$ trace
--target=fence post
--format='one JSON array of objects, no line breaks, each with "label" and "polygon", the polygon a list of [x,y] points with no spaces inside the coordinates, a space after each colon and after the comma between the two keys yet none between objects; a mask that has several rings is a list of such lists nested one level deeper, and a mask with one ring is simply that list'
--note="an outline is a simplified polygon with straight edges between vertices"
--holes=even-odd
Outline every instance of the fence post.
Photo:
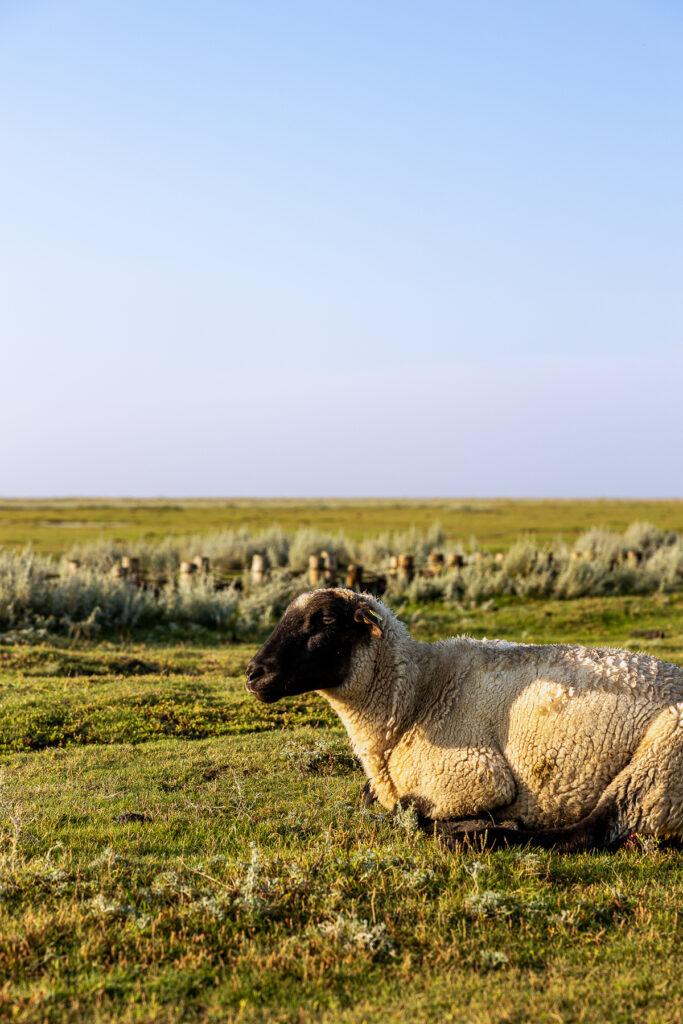
[{"label": "fence post", "polygon": [[336,582],[338,567],[338,561],[336,553],[321,552],[321,556],[324,572],[325,581],[330,585],[334,585]]},{"label": "fence post", "polygon": [[191,578],[196,569],[194,563],[187,561],[180,562],[179,588],[184,589],[188,589],[191,585]]},{"label": "fence post", "polygon": [[444,568],[444,555],[439,552],[432,552],[429,556],[429,569],[432,576],[436,576],[440,575]]},{"label": "fence post", "polygon": [[412,555],[404,554],[398,555],[398,576],[401,581],[409,583],[413,578],[414,574],[414,560]]},{"label": "fence post", "polygon": [[139,557],[123,556],[121,560],[121,566],[125,571],[127,576],[136,584],[139,582],[140,570]]},{"label": "fence post", "polygon": [[260,585],[263,581],[265,570],[265,559],[263,555],[259,554],[254,554],[252,559],[251,572],[252,582],[257,585]]},{"label": "fence post", "polygon": [[310,555],[309,558],[308,581],[310,586],[315,586],[319,583],[323,564],[321,556],[317,555]]},{"label": "fence post", "polygon": [[360,564],[349,564],[347,570],[347,576],[346,585],[348,589],[356,590],[361,588],[363,575],[363,566]]}]

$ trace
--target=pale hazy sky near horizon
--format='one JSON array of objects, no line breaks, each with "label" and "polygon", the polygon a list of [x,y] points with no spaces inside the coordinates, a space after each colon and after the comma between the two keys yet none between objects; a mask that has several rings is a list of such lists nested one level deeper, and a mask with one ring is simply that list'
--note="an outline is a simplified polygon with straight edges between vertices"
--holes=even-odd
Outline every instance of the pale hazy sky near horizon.
[{"label": "pale hazy sky near horizon", "polygon": [[683,6],[670,0],[483,3],[388,0],[260,2],[125,0],[0,0],[0,327],[1,333],[0,496],[76,495],[683,496],[681,469],[683,350]]}]

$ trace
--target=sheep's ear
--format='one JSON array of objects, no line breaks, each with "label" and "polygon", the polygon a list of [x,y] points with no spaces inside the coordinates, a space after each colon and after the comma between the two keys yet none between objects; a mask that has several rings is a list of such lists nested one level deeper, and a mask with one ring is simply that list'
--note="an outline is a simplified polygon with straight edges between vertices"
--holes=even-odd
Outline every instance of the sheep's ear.
[{"label": "sheep's ear", "polygon": [[378,637],[382,637],[381,620],[381,616],[370,607],[367,603],[363,602],[356,610],[354,614],[354,618],[356,622],[363,623],[370,627],[369,630],[371,636]]}]

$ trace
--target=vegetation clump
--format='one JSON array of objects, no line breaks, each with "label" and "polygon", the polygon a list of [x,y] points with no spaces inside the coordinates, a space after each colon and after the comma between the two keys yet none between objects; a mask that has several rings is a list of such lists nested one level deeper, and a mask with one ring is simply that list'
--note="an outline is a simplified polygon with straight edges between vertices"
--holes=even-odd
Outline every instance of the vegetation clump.
[{"label": "vegetation clump", "polygon": [[[38,635],[62,634],[90,637],[115,631],[158,628],[215,630],[234,640],[259,637],[270,629],[294,596],[312,587],[345,582],[345,564],[361,562],[371,587],[379,588],[390,605],[422,604],[475,605],[496,598],[539,599],[675,592],[683,587],[683,535],[638,522],[622,534],[596,528],[581,534],[571,549],[560,540],[541,548],[529,537],[523,537],[497,556],[479,549],[473,539],[467,551],[462,544],[447,543],[438,523],[425,532],[385,533],[356,542],[342,534],[331,535],[307,528],[288,534],[274,527],[255,535],[244,529],[179,541],[169,537],[156,544],[142,542],[126,547],[107,541],[75,546],[61,561],[34,553],[29,547],[17,552],[0,549],[0,631],[38,631]],[[309,556],[324,550],[342,568],[311,583],[306,571]],[[177,567],[188,558],[208,558],[212,570],[181,578]],[[390,560],[397,551],[413,557],[413,573],[398,573]],[[139,576],[120,576],[114,571],[124,556],[137,559]],[[248,572],[255,553],[263,555],[266,578],[257,580]],[[428,557],[438,549],[444,568],[434,569]]]}]

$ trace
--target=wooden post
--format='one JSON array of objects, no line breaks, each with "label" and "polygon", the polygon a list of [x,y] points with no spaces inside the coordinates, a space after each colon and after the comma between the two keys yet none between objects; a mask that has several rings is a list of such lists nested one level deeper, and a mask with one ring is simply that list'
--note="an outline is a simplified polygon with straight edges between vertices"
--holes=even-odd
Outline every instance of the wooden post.
[{"label": "wooden post", "polygon": [[208,557],[199,555],[201,556],[196,556],[193,560],[193,564],[195,565],[196,569],[199,573],[206,574],[210,573],[210,560]]},{"label": "wooden post", "polygon": [[363,575],[363,566],[360,564],[349,564],[347,571],[347,578],[346,585],[348,589],[356,590],[361,588]]},{"label": "wooden post", "polygon": [[398,555],[398,578],[403,582],[408,583],[413,579],[414,573],[414,560],[412,555],[404,554]]},{"label": "wooden post", "polygon": [[254,554],[252,559],[251,572],[252,582],[257,585],[262,584],[265,572],[265,557],[260,554]]},{"label": "wooden post", "polygon": [[67,571],[70,576],[76,573],[80,567],[80,561],[76,559],[71,559],[67,561]]},{"label": "wooden post", "polygon": [[139,557],[123,556],[121,560],[121,566],[126,571],[126,575],[134,582],[139,583],[140,569]]},{"label": "wooden post", "polygon": [[187,561],[180,562],[179,587],[182,589],[188,589],[191,585],[192,579],[192,575],[196,570],[194,563]]},{"label": "wooden post", "polygon": [[436,576],[440,575],[444,568],[444,555],[439,552],[432,552],[429,556],[429,568],[431,576]]},{"label": "wooden post", "polygon": [[330,585],[334,585],[336,581],[338,568],[338,562],[336,554],[325,551],[321,552],[325,581]]},{"label": "wooden post", "polygon": [[317,586],[320,580],[322,568],[323,568],[323,561],[320,555],[310,555],[309,558],[308,581],[310,586]]}]

